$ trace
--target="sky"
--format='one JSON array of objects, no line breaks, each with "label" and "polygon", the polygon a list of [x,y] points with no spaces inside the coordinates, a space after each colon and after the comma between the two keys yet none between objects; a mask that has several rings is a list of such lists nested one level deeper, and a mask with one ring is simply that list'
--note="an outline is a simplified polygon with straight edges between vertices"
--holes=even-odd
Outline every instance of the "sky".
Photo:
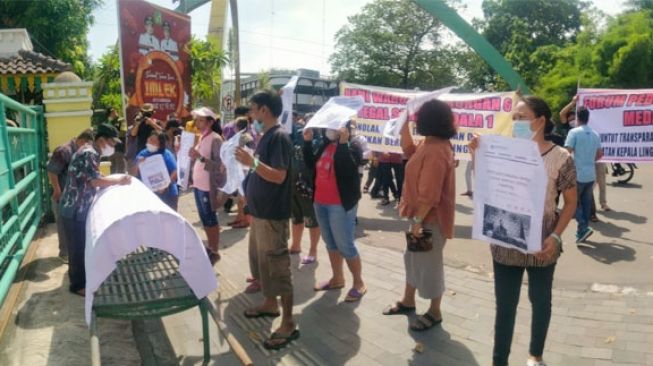
[{"label": "sky", "polygon": [[[373,0],[242,0],[238,2],[239,8],[241,60],[241,73],[256,73],[273,68],[282,69],[308,68],[320,71],[322,75],[330,75],[328,59],[334,48],[334,37],[336,32],[347,23],[347,18],[359,12],[363,6]],[[105,0],[105,4],[94,12],[95,22],[88,35],[91,57],[95,61],[117,41],[118,35],[117,9],[116,0]],[[193,34],[200,38],[204,38],[208,30],[210,10],[210,2],[190,13]],[[458,13],[469,22],[474,18],[482,18],[481,0],[461,0],[465,7]],[[623,10],[626,0],[592,0],[595,6],[609,15],[615,15]],[[150,0],[153,4],[172,9],[177,6],[170,0]]]}]

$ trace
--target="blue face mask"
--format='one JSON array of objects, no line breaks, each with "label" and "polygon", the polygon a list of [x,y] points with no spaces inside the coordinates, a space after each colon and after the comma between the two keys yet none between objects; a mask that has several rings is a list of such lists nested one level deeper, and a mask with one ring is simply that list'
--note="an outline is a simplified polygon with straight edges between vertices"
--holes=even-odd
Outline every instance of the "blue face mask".
[{"label": "blue face mask", "polygon": [[264,127],[262,123],[260,121],[256,120],[255,120],[252,125],[253,125],[254,129],[257,133],[261,133],[262,132]]},{"label": "blue face mask", "polygon": [[524,139],[528,139],[528,140],[532,139],[534,133],[533,132],[530,127],[532,122],[529,120],[517,120],[513,121],[512,128],[512,136],[515,138]]}]

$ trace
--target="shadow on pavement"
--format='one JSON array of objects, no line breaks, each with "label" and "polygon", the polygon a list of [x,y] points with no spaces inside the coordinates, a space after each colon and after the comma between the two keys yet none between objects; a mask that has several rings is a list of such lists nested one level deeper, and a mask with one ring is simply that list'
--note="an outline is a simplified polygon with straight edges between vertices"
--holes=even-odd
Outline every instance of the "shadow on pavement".
[{"label": "shadow on pavement", "polygon": [[300,305],[307,302],[316,296],[316,292],[312,290],[317,282],[316,275],[316,271],[321,262],[328,266],[328,257],[320,258],[318,256],[318,261],[308,265],[303,265],[300,263],[301,255],[291,255],[291,263],[292,277],[294,292],[294,305]]},{"label": "shadow on pavement", "polygon": [[[48,273],[64,265],[63,261],[58,257],[47,257],[43,258],[39,258],[32,261],[21,269],[19,274],[15,277],[22,278],[22,273],[24,273],[24,278],[22,281],[33,282],[43,282],[50,279]],[[22,282],[18,280],[15,282],[17,283]]]},{"label": "shadow on pavement", "polygon": [[635,183],[629,183],[623,184],[615,182],[610,182],[612,183],[608,183],[611,187],[629,189],[641,189],[643,186],[641,184]]},{"label": "shadow on pavement", "polygon": [[616,225],[611,222],[601,221],[591,224],[592,228],[594,229],[602,235],[609,238],[622,238],[623,234],[631,231],[630,229]]},{"label": "shadow on pavement", "polygon": [[636,251],[629,247],[623,245],[611,243],[596,243],[588,241],[578,246],[578,247],[581,252],[586,255],[601,263],[607,264],[611,264],[622,261],[631,262],[635,260]]},{"label": "shadow on pavement", "polygon": [[[308,352],[317,354],[330,365],[337,366],[346,365],[348,361],[358,354],[361,346],[361,340],[358,334],[360,326],[360,318],[355,312],[356,308],[360,305],[360,301],[356,303],[348,303],[338,300],[343,298],[342,294],[347,290],[334,290],[321,293],[321,297],[304,308],[298,317],[300,322],[299,326],[302,332],[303,343]],[[365,301],[364,297],[361,301]]]},{"label": "shadow on pavement", "polygon": [[627,212],[621,212],[612,210],[610,211],[605,211],[601,213],[603,217],[604,216],[610,219],[615,220],[620,220],[630,222],[636,224],[644,224],[648,221],[647,217],[634,214]]},{"label": "shadow on pavement", "polygon": [[414,352],[413,357],[408,363],[410,366],[443,365],[454,365],[477,366],[479,365],[471,351],[463,344],[452,339],[449,333],[445,329],[447,324],[443,323],[443,326],[437,326],[430,330],[419,332],[410,331],[410,335],[415,341],[425,345],[423,353]]},{"label": "shadow on pavement", "polygon": [[[455,208],[456,212],[466,215],[472,215],[473,213],[473,208],[457,203],[456,202]],[[473,205],[473,203],[470,199],[470,203],[472,203]]]}]

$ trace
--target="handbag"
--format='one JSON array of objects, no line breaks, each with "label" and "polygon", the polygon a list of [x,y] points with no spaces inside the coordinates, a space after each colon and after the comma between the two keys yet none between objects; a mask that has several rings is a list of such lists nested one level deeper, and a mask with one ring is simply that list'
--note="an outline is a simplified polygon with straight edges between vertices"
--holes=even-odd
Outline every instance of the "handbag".
[{"label": "handbag", "polygon": [[431,230],[422,230],[422,236],[418,237],[414,236],[410,231],[405,232],[407,247],[408,251],[415,252],[424,252],[429,251],[433,249],[433,235]]}]

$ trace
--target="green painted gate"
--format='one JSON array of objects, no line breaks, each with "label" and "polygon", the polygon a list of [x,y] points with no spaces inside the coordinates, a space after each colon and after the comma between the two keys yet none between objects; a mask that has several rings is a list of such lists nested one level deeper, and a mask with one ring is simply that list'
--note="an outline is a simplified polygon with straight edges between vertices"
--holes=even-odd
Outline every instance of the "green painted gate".
[{"label": "green painted gate", "polygon": [[[25,106],[0,93],[0,259],[0,306],[4,300],[19,269],[26,251],[33,239],[44,214],[49,208],[49,187],[45,168],[47,153],[43,109],[39,106]],[[7,122],[8,118],[18,122],[21,127],[10,127]]]}]

